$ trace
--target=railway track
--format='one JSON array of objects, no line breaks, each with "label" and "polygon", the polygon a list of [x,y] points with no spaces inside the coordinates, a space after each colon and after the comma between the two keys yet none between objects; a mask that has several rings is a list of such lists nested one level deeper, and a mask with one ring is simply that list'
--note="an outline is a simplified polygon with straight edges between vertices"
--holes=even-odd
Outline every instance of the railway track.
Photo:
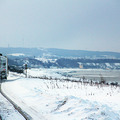
[{"label": "railway track", "polygon": [[[5,81],[6,80],[2,81],[0,78],[0,93],[8,100],[19,113],[27,120],[33,120],[31,116],[29,115],[24,111],[15,103],[3,92],[1,86],[3,81],[4,83]],[[0,120],[2,120],[2,117],[0,115]]]}]

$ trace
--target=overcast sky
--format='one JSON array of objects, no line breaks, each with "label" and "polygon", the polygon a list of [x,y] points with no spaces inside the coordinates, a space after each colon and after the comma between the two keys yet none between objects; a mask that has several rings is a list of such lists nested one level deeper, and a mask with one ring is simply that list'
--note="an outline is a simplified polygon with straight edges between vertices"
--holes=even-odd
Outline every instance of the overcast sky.
[{"label": "overcast sky", "polygon": [[0,0],[0,47],[34,47],[57,48],[72,49],[83,50],[106,51],[113,51],[120,52],[120,0]]}]

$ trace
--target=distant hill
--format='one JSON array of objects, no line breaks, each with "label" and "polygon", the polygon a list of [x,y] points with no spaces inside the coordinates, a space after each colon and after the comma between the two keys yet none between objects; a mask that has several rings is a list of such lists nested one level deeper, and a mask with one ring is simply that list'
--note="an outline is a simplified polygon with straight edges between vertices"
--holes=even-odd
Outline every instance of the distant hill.
[{"label": "distant hill", "polygon": [[10,65],[12,70],[16,69],[21,71],[21,68],[24,68],[24,65],[27,64],[29,68],[73,68],[92,69],[120,69],[120,53],[114,52],[103,52],[93,51],[75,50],[58,49],[52,48],[46,48],[48,49],[42,48],[0,48],[0,53],[7,56],[8,58],[9,67]]},{"label": "distant hill", "polygon": [[29,68],[72,68],[89,69],[120,69],[120,59],[85,59],[81,58],[77,59],[63,58],[59,58],[53,61],[54,60],[48,59],[44,60],[40,59],[25,57],[27,58],[17,58],[17,57],[13,59],[9,58],[8,57],[8,62],[10,67],[13,66],[17,66],[13,68],[19,67],[22,68],[26,67],[25,66],[26,63],[28,67]]},{"label": "distant hill", "polygon": [[17,56],[22,57],[30,56],[28,57],[37,57],[52,58],[120,58],[120,53],[116,52],[104,52],[94,51],[78,50],[70,50],[64,49],[48,48],[0,48],[0,53],[5,54],[3,55],[15,57]]}]

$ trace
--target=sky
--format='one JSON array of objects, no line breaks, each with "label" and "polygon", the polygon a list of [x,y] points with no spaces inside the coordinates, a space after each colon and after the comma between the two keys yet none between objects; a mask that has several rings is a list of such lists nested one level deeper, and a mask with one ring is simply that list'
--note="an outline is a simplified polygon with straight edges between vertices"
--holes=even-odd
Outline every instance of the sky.
[{"label": "sky", "polygon": [[120,52],[120,0],[0,0],[0,47],[30,47],[57,48],[77,50],[81,50],[104,51],[109,51]]}]

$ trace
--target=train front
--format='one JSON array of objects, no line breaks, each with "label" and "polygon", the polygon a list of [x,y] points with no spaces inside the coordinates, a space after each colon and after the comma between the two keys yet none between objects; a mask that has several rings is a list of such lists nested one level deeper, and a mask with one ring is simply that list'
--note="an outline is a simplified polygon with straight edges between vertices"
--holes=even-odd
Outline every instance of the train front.
[{"label": "train front", "polygon": [[7,79],[7,74],[8,66],[8,62],[7,57],[0,55],[0,75],[1,81],[3,79]]}]

